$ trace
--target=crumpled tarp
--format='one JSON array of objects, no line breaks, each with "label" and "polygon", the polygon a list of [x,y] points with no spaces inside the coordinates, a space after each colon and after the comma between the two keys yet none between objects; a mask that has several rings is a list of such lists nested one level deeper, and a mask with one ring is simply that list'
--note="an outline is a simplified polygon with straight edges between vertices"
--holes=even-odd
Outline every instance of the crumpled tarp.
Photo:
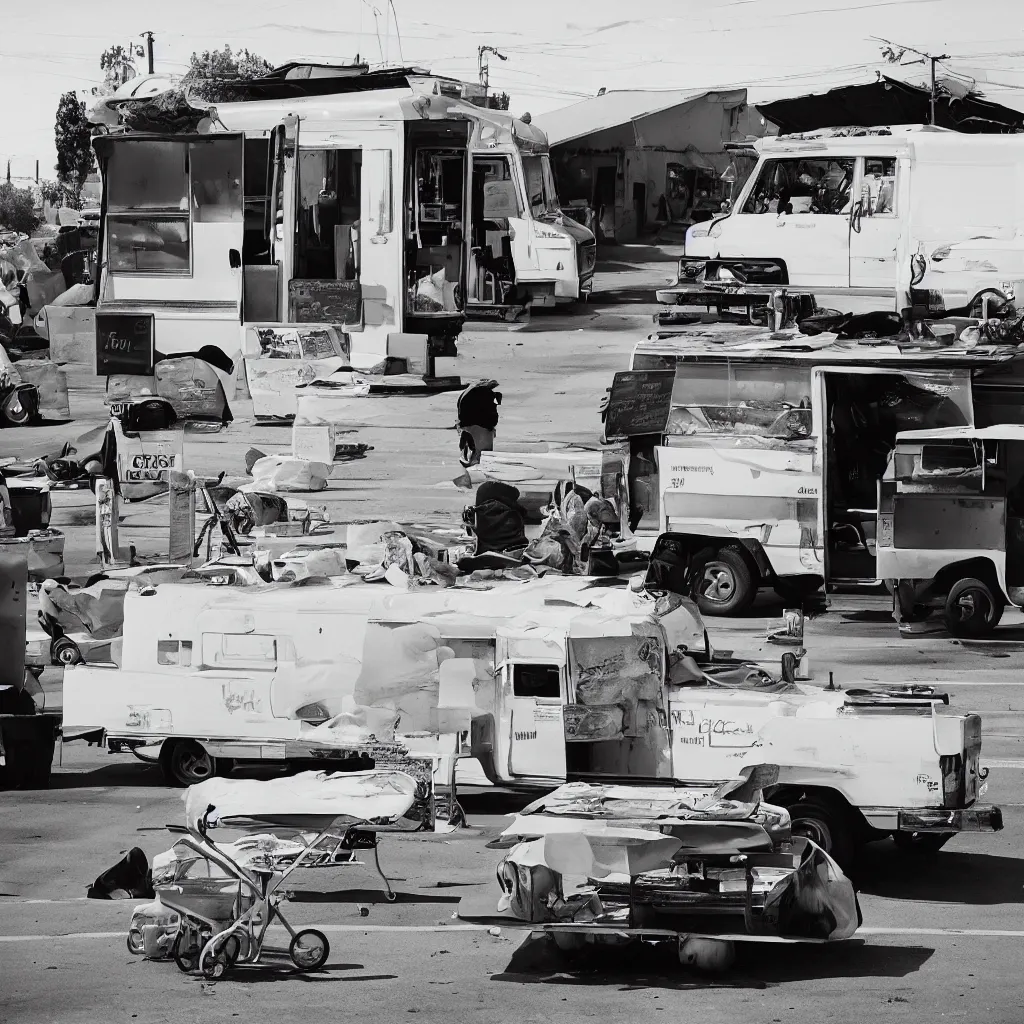
[{"label": "crumpled tarp", "polygon": [[39,592],[40,609],[44,614],[53,618],[65,633],[88,632],[94,639],[110,639],[121,635],[124,619],[124,599],[131,583],[125,579],[103,580],[86,588],[72,589],[49,578],[42,585]]}]

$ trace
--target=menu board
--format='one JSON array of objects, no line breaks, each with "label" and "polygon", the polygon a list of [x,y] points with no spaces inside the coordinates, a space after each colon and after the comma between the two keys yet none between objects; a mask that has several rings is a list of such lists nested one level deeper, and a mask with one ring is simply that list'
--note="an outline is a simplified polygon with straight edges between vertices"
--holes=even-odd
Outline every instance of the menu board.
[{"label": "menu board", "polygon": [[100,376],[108,376],[113,374],[152,375],[154,367],[154,320],[151,314],[97,313],[95,317],[96,359],[96,373]]},{"label": "menu board", "polygon": [[675,375],[674,370],[622,371],[615,374],[606,412],[605,435],[607,439],[664,433],[670,413]]},{"label": "menu board", "polygon": [[362,303],[361,286],[358,281],[342,280],[310,280],[296,279],[289,282],[289,320],[295,323],[308,323],[358,325],[362,319]]}]

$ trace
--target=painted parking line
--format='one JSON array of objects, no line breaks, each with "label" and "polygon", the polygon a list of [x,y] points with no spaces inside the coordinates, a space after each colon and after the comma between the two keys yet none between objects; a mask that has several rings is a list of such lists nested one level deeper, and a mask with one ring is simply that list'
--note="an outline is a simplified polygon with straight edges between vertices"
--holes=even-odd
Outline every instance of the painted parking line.
[{"label": "painted parking line", "polygon": [[[899,937],[951,937],[1024,939],[1024,930],[953,928],[907,928],[861,927],[855,935],[862,937],[886,936]],[[456,932],[486,933],[490,930],[488,926],[471,924],[435,925],[388,925],[304,924],[299,927],[314,927],[326,933],[337,933],[438,934]],[[0,943],[22,943],[42,941],[81,941],[107,939],[123,940],[126,934],[125,930],[96,932],[81,932],[61,934],[0,935]],[[526,935],[526,929],[516,928],[509,930],[509,934]]]}]

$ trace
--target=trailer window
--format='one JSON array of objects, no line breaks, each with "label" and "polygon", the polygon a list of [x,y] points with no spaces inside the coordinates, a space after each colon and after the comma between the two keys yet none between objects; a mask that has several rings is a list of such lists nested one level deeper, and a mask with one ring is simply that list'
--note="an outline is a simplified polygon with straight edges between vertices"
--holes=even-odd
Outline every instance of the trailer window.
[{"label": "trailer window", "polygon": [[800,440],[812,437],[811,372],[806,367],[732,362],[687,362],[677,362],[671,412],[666,432],[671,435],[737,435],[784,440]]},{"label": "trailer window", "polygon": [[967,493],[978,494],[982,493],[984,449],[980,443],[969,440],[939,441],[913,445],[899,445],[895,455],[895,469],[899,492],[904,493],[937,493],[946,494]]},{"label": "trailer window", "polygon": [[558,665],[528,664],[514,664],[512,672],[513,680],[513,693],[515,697],[557,699],[561,698],[560,671]]},{"label": "trailer window", "polygon": [[108,211],[113,212],[128,210],[152,210],[188,212],[188,170],[187,165],[188,143],[175,141],[141,141],[127,140],[113,145],[107,168]]},{"label": "trailer window", "polygon": [[271,635],[249,634],[231,634],[203,633],[203,666],[207,668],[224,668],[274,671],[277,666],[277,638]]},{"label": "trailer window", "polygon": [[157,664],[163,666],[171,666],[190,667],[192,660],[192,641],[160,640],[157,644]]},{"label": "trailer window", "polygon": [[855,159],[851,158],[789,158],[766,160],[741,212],[745,214],[807,214],[848,215],[850,211]]},{"label": "trailer window", "polygon": [[243,211],[242,196],[242,149],[238,139],[226,138],[190,143],[190,176],[194,220],[199,223],[218,222],[236,222],[242,220]]}]

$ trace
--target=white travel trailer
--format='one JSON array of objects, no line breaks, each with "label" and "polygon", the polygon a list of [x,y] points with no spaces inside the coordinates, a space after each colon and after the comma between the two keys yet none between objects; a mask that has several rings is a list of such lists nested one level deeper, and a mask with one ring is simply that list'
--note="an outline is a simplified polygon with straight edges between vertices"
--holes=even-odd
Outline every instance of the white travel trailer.
[{"label": "white travel trailer", "polygon": [[436,80],[409,76],[404,87],[223,104],[191,134],[100,135],[94,142],[104,181],[101,269],[96,317],[98,372],[149,373],[154,351],[167,355],[215,345],[234,360],[242,353],[256,364],[288,358],[368,369],[390,356],[406,359],[410,371],[431,380],[435,375],[434,357],[455,355],[453,344],[468,311],[576,298],[593,273],[594,248],[563,225],[558,209],[543,132],[502,112],[486,110],[443,94]]},{"label": "white travel trailer", "polygon": [[[758,140],[759,162],[731,207],[719,219],[690,227],[676,285],[658,292],[659,302],[742,306],[763,304],[765,293],[781,286],[813,296],[821,305],[849,312],[902,309],[913,304],[925,263],[932,260],[936,271],[949,244],[982,238],[1004,243],[1024,227],[1024,138],[1017,136],[967,135],[927,126],[834,129]],[[941,289],[949,291],[946,309],[970,306],[991,284],[983,262],[967,261],[957,273],[951,266],[941,277]]]}]

